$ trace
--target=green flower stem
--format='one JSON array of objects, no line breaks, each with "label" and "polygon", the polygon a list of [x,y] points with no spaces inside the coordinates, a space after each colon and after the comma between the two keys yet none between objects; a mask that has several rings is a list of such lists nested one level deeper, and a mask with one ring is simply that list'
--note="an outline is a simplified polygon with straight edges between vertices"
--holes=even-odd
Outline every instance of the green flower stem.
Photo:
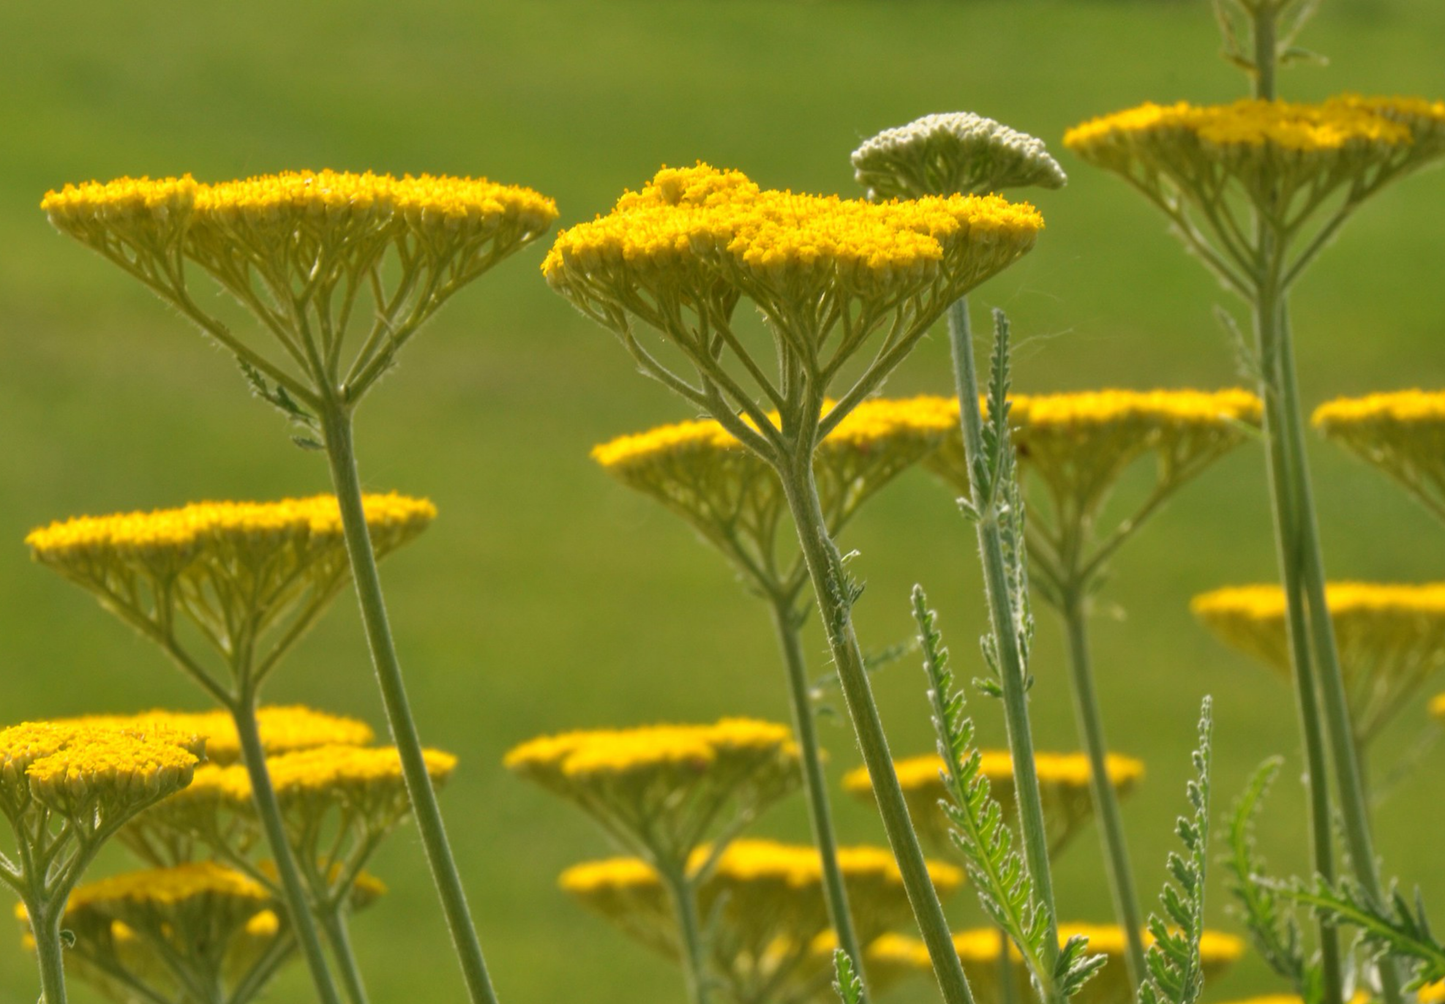
[{"label": "green flower stem", "polygon": [[693,1004],[707,1004],[709,997],[709,983],[705,967],[695,885],[687,876],[685,862],[664,862],[659,860],[654,862],[672,900],[680,938],[681,962],[689,1001]]},{"label": "green flower stem", "polygon": [[1076,716],[1090,763],[1092,797],[1100,825],[1100,832],[1116,916],[1126,935],[1125,960],[1134,994],[1146,975],[1142,932],[1144,924],[1140,910],[1117,795],[1107,769],[1107,744],[1095,688],[1088,638],[1088,610],[1084,587],[1064,591],[1060,612],[1068,639],[1068,660],[1073,682]]},{"label": "green flower stem", "polygon": [[26,903],[35,942],[41,988],[41,1004],[66,1004],[67,1000],[63,960],[63,946],[60,933],[63,914],[68,896],[61,896],[48,902],[40,895]]},{"label": "green flower stem", "polygon": [[410,708],[386,612],[375,556],[367,527],[353,442],[351,414],[345,405],[333,398],[320,410],[324,439],[364,624],[392,736],[400,756],[402,771],[419,831],[472,1004],[498,1004],[493,989],[422,750],[421,742]]},{"label": "green flower stem", "polygon": [[285,896],[285,904],[296,938],[305,957],[322,1004],[340,1004],[340,998],[325,957],[305,888],[283,825],[280,808],[265,763],[253,694],[245,693],[231,708],[252,790],[253,800],[264,829]]},{"label": "green flower stem", "polygon": [[822,763],[800,634],[801,613],[795,608],[795,594],[770,596],[773,619],[788,675],[795,730],[798,738],[812,831],[822,864],[823,886],[829,917],[841,948],[848,954],[860,979],[865,979],[861,946],[858,941],[837,856],[837,843]]},{"label": "green flower stem", "polygon": [[[780,467],[779,473],[794,521],[859,747],[866,765],[890,846],[901,871],[906,894],[921,932],[946,1004],[974,1004],[974,999],[952,940],[949,926],[932,881],[897,778],[852,621],[848,579],[843,560],[829,534],[818,495],[810,448],[796,451],[791,465]],[[818,415],[820,401],[804,401],[802,414]]]},{"label": "green flower stem", "polygon": [[[1272,431],[1282,438],[1287,491],[1294,504],[1293,551],[1299,566],[1298,584],[1290,592],[1289,617],[1307,624],[1318,671],[1319,694],[1323,704],[1345,835],[1355,874],[1365,894],[1376,904],[1385,904],[1372,838],[1369,805],[1358,758],[1332,623],[1326,599],[1325,574],[1305,450],[1303,426],[1286,301],[1281,292],[1276,309],[1257,312],[1257,321],[1269,317],[1275,322],[1274,338],[1261,344],[1262,355],[1277,355],[1279,368],[1274,374],[1280,426]],[[1386,1004],[1400,1004],[1401,988],[1397,966],[1387,956],[1378,969]],[[1272,304],[1273,297],[1260,299]]]},{"label": "green flower stem", "polygon": [[368,997],[351,942],[346,923],[341,914],[340,904],[334,904],[329,908],[322,908],[320,919],[338,966],[349,999],[355,1004],[367,1004]]},{"label": "green flower stem", "polygon": [[[1025,857],[1035,894],[1048,916],[1048,932],[1044,946],[1044,961],[1051,971],[1060,951],[1047,839],[1028,714],[1026,672],[1018,642],[1015,614],[1008,582],[997,503],[985,503],[978,484],[971,484],[974,507],[979,516],[976,527],[994,636],[996,640],[1008,740],[1011,754]],[[972,483],[973,464],[983,453],[982,419],[966,298],[961,298],[948,308],[948,325],[960,411],[966,462]],[[1046,1001],[1062,1001],[1055,986],[1045,987]]]}]

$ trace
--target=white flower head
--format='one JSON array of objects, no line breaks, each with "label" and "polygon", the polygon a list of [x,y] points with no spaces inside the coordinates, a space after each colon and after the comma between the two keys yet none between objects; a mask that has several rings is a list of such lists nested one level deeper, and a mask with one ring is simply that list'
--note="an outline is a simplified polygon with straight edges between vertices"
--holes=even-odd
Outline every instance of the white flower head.
[{"label": "white flower head", "polygon": [[869,199],[914,198],[926,195],[984,194],[1010,188],[1033,186],[1056,189],[1067,183],[1064,171],[1048,153],[1042,141],[974,113],[930,114],[901,127],[887,129],[862,144],[852,155],[856,181],[867,188]]}]

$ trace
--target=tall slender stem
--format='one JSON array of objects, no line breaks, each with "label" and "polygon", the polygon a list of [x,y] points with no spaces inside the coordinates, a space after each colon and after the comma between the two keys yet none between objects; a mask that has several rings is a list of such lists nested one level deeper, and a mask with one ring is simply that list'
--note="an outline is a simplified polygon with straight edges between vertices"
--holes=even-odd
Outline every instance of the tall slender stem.
[{"label": "tall slender stem", "polygon": [[366,521],[353,441],[351,415],[344,405],[332,397],[321,410],[326,450],[339,505],[356,591],[393,740],[399,752],[404,780],[455,950],[473,1004],[498,1004],[455,862],[408,699],[387,616],[375,556]]},{"label": "tall slender stem", "polygon": [[[1047,838],[1028,713],[1026,671],[1018,642],[1016,620],[1009,584],[997,503],[986,502],[972,476],[975,460],[983,454],[982,419],[966,298],[961,298],[949,307],[948,321],[967,470],[970,474],[972,499],[977,516],[976,529],[996,650],[1026,863],[1035,893],[1048,913],[1048,932],[1044,946],[1044,961],[1051,971],[1060,951]],[[1049,1001],[1063,1001],[1057,987],[1047,986],[1044,993]]]},{"label": "tall slender stem", "polygon": [[1143,925],[1117,795],[1108,774],[1107,747],[1093,676],[1087,631],[1088,608],[1083,589],[1075,587],[1065,593],[1060,611],[1068,639],[1068,660],[1073,682],[1076,715],[1090,763],[1090,782],[1095,810],[1099,818],[1101,838],[1116,916],[1125,934],[1126,946],[1125,960],[1131,984],[1135,993],[1146,973],[1144,960]]},{"label": "tall slender stem", "polygon": [[[842,558],[828,533],[814,477],[811,451],[778,470],[809,572],[848,710],[884,824],[886,835],[901,872],[906,895],[918,923],[946,1004],[975,1004],[915,831],[895,771],[852,621]],[[815,416],[818,411],[816,403],[803,403]]]},{"label": "tall slender stem", "polygon": [[813,836],[820,855],[824,883],[823,888],[830,921],[837,936],[839,946],[849,955],[860,978],[865,978],[862,951],[857,938],[837,853],[837,846],[807,677],[806,665],[799,635],[799,614],[792,596],[770,596],[773,619],[788,675],[795,731],[798,739]]},{"label": "tall slender stem", "polygon": [[659,863],[657,867],[673,903],[675,918],[680,936],[681,961],[689,1001],[693,1004],[706,1004],[710,996],[708,979],[706,971],[695,887],[687,875],[685,865],[678,863]]},{"label": "tall slender stem", "polygon": [[355,1004],[367,1004],[368,997],[353,948],[345,919],[341,914],[341,905],[321,909],[321,922],[339,969],[350,1000]]},{"label": "tall slender stem", "polygon": [[40,896],[26,903],[35,942],[41,988],[41,1004],[66,1004],[67,1000],[63,959],[63,944],[61,938],[61,922],[68,895],[58,896],[58,901],[45,902]]},{"label": "tall slender stem", "polygon": [[264,750],[260,737],[254,695],[243,693],[231,708],[252,790],[253,801],[262,824],[285,895],[286,905],[292,926],[323,1004],[340,1004],[340,998],[325,957],[304,886],[282,822],[280,808],[266,768]]}]

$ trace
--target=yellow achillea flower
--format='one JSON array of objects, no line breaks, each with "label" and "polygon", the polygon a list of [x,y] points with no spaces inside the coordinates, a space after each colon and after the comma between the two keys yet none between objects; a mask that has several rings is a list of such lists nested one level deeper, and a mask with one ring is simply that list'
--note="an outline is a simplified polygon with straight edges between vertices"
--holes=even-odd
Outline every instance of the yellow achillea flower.
[{"label": "yellow achillea flower", "polygon": [[[1125,961],[1127,943],[1122,929],[1116,926],[1087,924],[1061,924],[1058,931],[1061,945],[1074,935],[1088,938],[1088,953],[1105,955],[1109,962],[1071,999],[1077,1004],[1130,1004],[1134,995]],[[1002,1000],[999,965],[1002,936],[996,928],[983,928],[956,933],[954,941],[971,985],[979,1000]],[[1200,951],[1202,968],[1206,980],[1213,980],[1244,954],[1245,942],[1231,935],[1205,930],[1201,936]],[[922,942],[910,937],[887,944],[889,959],[901,967],[911,963],[924,972],[931,971],[928,954]],[[1008,943],[1015,984],[1013,999],[1024,1000],[1029,992],[1029,976],[1015,945]],[[1143,935],[1145,944],[1151,944],[1154,938],[1146,930]]]},{"label": "yellow achillea flower", "polygon": [[[469,178],[301,171],[206,185],[189,177],[91,182],[48,192],[40,204],[56,228],[88,245],[145,283],[251,366],[313,404],[322,387],[338,388],[353,401],[386,369],[400,345],[456,290],[546,231],[558,215],[554,201],[529,189]],[[283,350],[278,357],[250,349],[194,302],[187,287],[187,267],[199,266],[258,318]],[[355,317],[370,327],[344,378],[339,367],[348,324]],[[358,296],[372,296],[371,308],[354,309]]]},{"label": "yellow achillea flower", "polygon": [[[1051,854],[1059,852],[1093,817],[1088,756],[1082,753],[1066,754],[1036,751],[1035,762]],[[937,803],[948,795],[940,776],[945,764],[938,755],[927,755],[895,761],[894,766],[912,818],[921,835],[940,851],[953,850],[946,820]],[[980,772],[989,782],[991,793],[1012,826],[1016,811],[1012,756],[1005,750],[983,750],[980,757]],[[1119,796],[1128,795],[1144,776],[1144,764],[1139,760],[1112,753],[1106,758],[1110,783]],[[844,776],[844,790],[857,797],[871,799],[874,791],[866,768],[857,768]]]},{"label": "yellow achillea flower", "polygon": [[[367,746],[376,738],[368,723],[296,705],[292,706],[264,706],[256,709],[262,745],[267,756],[332,745]],[[157,724],[204,737],[206,758],[210,763],[223,765],[235,763],[242,757],[234,719],[225,711],[179,712],[158,709],[133,715],[91,715],[64,721],[121,728]]]},{"label": "yellow achillea flower", "polygon": [[1396,479],[1438,518],[1445,521],[1445,392],[1414,390],[1337,399],[1320,406],[1313,414],[1313,424],[1327,437]]},{"label": "yellow achillea flower", "polygon": [[1445,981],[1428,984],[1418,990],[1418,999],[1421,1004],[1442,1004],[1445,1000]]},{"label": "yellow achillea flower", "polygon": [[[823,895],[821,862],[816,848],[756,840],[736,840],[714,859],[708,847],[693,854],[692,871],[712,867],[701,879],[698,891],[700,915],[717,918],[712,933],[711,965],[730,999],[741,1001],[804,1001],[826,986],[832,974],[831,956],[818,947],[832,937]],[[562,888],[651,948],[676,959],[680,953],[664,883],[656,871],[639,859],[619,858],[573,866],[560,877]],[[910,924],[911,914],[896,863],[886,847],[842,847],[837,855],[862,940],[868,943],[894,927]],[[944,863],[929,862],[929,874],[940,893],[951,893],[962,883],[962,871]]]},{"label": "yellow achillea flower", "polygon": [[[593,448],[592,458],[622,483],[652,497],[682,517],[758,586],[787,592],[807,575],[799,555],[787,560],[777,552],[792,535],[786,532],[787,503],[775,472],[714,420],[703,420],[664,426],[639,434],[620,437]],[[908,399],[873,399],[863,402],[824,438],[814,455],[815,478],[830,533],[838,533],[864,501],[912,464],[934,451],[957,427],[957,416],[942,398],[923,397]]]},{"label": "yellow achillea flower", "polygon": [[[1445,660],[1445,584],[1389,585],[1348,582],[1328,583],[1326,596],[1334,629],[1356,742],[1363,748]],[[1225,588],[1195,597],[1190,606],[1196,617],[1228,645],[1258,659],[1287,678],[1290,672],[1284,591],[1274,584]]]},{"label": "yellow achillea flower", "polygon": [[[32,531],[26,538],[34,559],[99,596],[102,604],[163,645],[178,646],[173,629],[178,615],[191,620],[228,663],[228,670],[237,678],[254,670],[262,678],[346,582],[350,570],[336,498],[324,495],[269,503],[201,503],[173,509],[99,517],[77,517]],[[435,518],[436,509],[429,501],[390,494],[366,496],[364,503],[374,548],[382,556],[413,539]],[[259,643],[271,631],[278,637],[270,653],[262,650]],[[250,657],[251,664],[240,665],[241,652]]]},{"label": "yellow achillea flower", "polygon": [[730,805],[733,819],[748,819],[800,785],[797,748],[786,725],[734,717],[709,725],[660,725],[623,729],[577,731],[533,739],[510,750],[503,761],[506,768],[581,807],[628,851],[664,865],[681,866],[714,826],[725,823]]},{"label": "yellow achillea flower", "polygon": [[[1010,414],[1021,471],[1040,480],[1047,490],[1057,531],[1068,531],[1067,523],[1091,522],[1126,469],[1141,457],[1153,455],[1159,471],[1153,497],[1145,503],[1151,510],[1164,497],[1246,438],[1246,427],[1260,424],[1263,404],[1255,394],[1239,389],[1204,391],[1183,389],[1142,391],[1110,390],[1012,397]],[[954,489],[967,492],[968,481],[961,436],[950,437],[928,463]],[[1131,529],[1139,523],[1137,516],[1127,521]]]}]

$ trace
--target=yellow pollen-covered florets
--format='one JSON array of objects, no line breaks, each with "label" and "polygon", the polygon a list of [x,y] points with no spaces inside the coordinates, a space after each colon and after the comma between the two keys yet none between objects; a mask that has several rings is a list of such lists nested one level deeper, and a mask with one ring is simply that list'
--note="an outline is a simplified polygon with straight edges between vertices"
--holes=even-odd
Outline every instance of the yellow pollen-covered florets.
[{"label": "yellow pollen-covered florets", "polygon": [[[365,746],[375,740],[374,730],[367,724],[359,720],[298,706],[264,706],[256,710],[263,751],[272,755],[330,745]],[[233,717],[226,711],[188,712],[155,710],[132,715],[92,715],[74,719],[74,723],[121,727],[158,724],[204,737],[206,758],[213,763],[226,764],[237,762],[241,755],[239,739]]]},{"label": "yellow pollen-covered florets", "polygon": [[240,872],[214,862],[198,862],[171,868],[157,869],[122,874],[76,887],[67,904],[67,913],[96,908],[104,904],[120,903],[156,906],[170,906],[199,897],[222,896],[250,902],[259,908],[270,904],[271,896],[264,886]]},{"label": "yellow pollen-covered florets", "polygon": [[[1445,583],[1413,584],[1378,584],[1351,582],[1327,583],[1326,597],[1338,647],[1356,740],[1366,743],[1445,660]],[[1290,665],[1286,628],[1286,603],[1283,590],[1274,584],[1225,588],[1195,597],[1190,606],[1195,615],[1226,643],[1264,662],[1282,676],[1289,677]]]},{"label": "yellow pollen-covered florets", "polygon": [[[325,746],[268,759],[268,770],[277,795],[282,800],[320,795],[363,800],[385,794],[405,795],[400,755],[395,747],[367,748],[352,746]],[[422,754],[428,772],[434,782],[445,781],[456,767],[457,757],[439,750],[425,749]]]},{"label": "yellow pollen-covered florets", "polygon": [[[1057,753],[1038,751],[1034,756],[1051,852],[1058,852],[1094,815],[1090,787],[1091,771],[1088,756],[1082,753]],[[941,776],[946,764],[937,754],[895,760],[894,767],[913,819],[922,836],[939,849],[951,850],[947,819],[939,808],[939,801],[948,795]],[[978,772],[989,781],[991,795],[998,801],[1006,819],[1015,811],[1015,788],[1011,753],[1003,750],[981,750]],[[1144,776],[1144,764],[1136,759],[1112,753],[1107,755],[1106,766],[1112,788],[1121,796],[1129,794]],[[866,766],[848,772],[843,779],[844,789],[856,797],[871,799],[874,792]]]},{"label": "yellow pollen-covered florets", "polygon": [[1445,392],[1414,389],[1355,398],[1341,398],[1322,405],[1314,412],[1313,423],[1324,435],[1394,478],[1441,520],[1445,520]]}]

